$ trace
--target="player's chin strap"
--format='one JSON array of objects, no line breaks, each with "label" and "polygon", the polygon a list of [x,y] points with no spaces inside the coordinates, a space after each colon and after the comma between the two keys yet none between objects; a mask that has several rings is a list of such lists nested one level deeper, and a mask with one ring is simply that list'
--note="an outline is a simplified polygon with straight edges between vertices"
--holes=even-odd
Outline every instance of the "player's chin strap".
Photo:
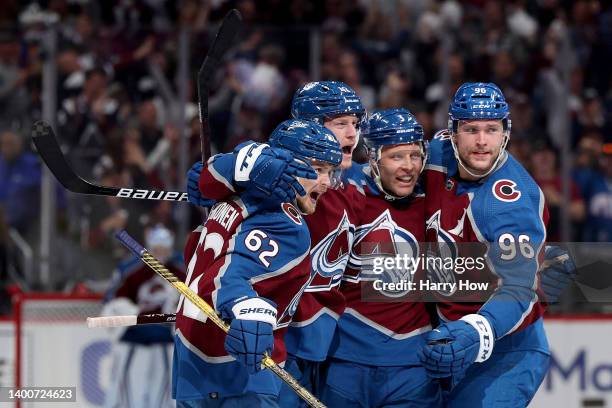
[{"label": "player's chin strap", "polygon": [[481,179],[487,176],[497,169],[497,166],[504,155],[506,151],[506,147],[509,140],[511,123],[509,119],[507,122],[506,128],[504,131],[504,139],[497,157],[493,164],[491,166],[488,171],[483,174],[476,174],[469,170],[467,166],[460,157],[455,141],[456,132],[454,131],[455,127],[452,120],[449,120],[449,130],[451,134],[451,144],[453,149],[454,155],[457,161],[459,166],[463,168],[465,172],[469,174],[472,178]]},{"label": "player's chin strap", "polygon": [[[380,159],[383,145],[378,147],[374,149],[370,149],[370,166],[372,175],[375,183],[379,189],[384,195],[385,200],[390,201],[398,201],[407,200],[412,197],[412,193],[406,196],[398,196],[391,193],[386,190],[383,186],[382,181],[380,175],[380,171],[378,167],[378,163]],[[423,171],[428,157],[427,150],[423,142],[418,142],[420,143],[422,159],[422,165],[418,178]]]}]

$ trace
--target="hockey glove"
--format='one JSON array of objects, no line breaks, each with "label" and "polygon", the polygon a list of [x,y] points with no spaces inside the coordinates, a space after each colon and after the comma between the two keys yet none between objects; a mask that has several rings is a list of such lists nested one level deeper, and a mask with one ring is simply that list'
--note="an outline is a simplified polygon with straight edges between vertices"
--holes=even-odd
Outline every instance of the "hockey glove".
[{"label": "hockey glove", "polygon": [[552,303],[556,302],[564,291],[576,277],[576,267],[569,253],[562,248],[557,246],[545,246],[545,263],[549,264],[540,272],[541,286],[545,294],[547,302]]},{"label": "hockey glove", "polygon": [[199,180],[203,165],[201,161],[197,161],[190,169],[187,174],[188,178],[187,188],[188,198],[189,202],[197,206],[202,207],[209,207],[215,204],[213,201],[205,199],[201,194],[199,188]]},{"label": "hockey glove", "polygon": [[250,193],[257,197],[274,200],[278,202],[293,202],[297,194],[302,195],[306,194],[297,177],[312,179],[317,179],[317,174],[309,164],[295,160],[291,152],[284,149],[270,147],[265,144],[257,144],[253,143],[242,147],[238,147],[234,152],[237,156],[234,177],[235,185],[244,188]]},{"label": "hockey glove", "polygon": [[429,376],[433,378],[442,378],[453,376],[462,375],[472,363],[486,361],[492,354],[494,343],[494,333],[487,319],[477,314],[472,314],[463,317],[461,320],[445,323],[432,330],[427,337],[427,345],[419,353],[419,357]]},{"label": "hockey glove", "polygon": [[226,312],[222,312],[222,316],[234,316],[226,337],[224,346],[226,351],[245,367],[250,374],[254,374],[262,369],[261,364],[264,354],[272,352],[274,344],[273,330],[276,326],[276,307],[263,298],[249,298],[235,304]]}]

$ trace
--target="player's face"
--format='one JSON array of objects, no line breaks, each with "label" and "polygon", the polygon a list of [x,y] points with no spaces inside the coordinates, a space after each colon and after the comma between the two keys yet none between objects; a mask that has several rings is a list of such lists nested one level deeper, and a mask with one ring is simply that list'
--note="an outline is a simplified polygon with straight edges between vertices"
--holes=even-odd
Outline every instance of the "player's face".
[{"label": "player's face", "polygon": [[501,120],[476,120],[472,121],[459,121],[457,134],[454,136],[459,156],[468,169],[475,174],[485,174],[492,167],[500,152],[504,139],[503,125]]},{"label": "player's face", "polygon": [[378,165],[380,174],[381,182],[385,190],[399,197],[403,197],[412,194],[423,165],[423,161],[420,144],[412,143],[406,144],[387,146],[383,147]]},{"label": "player's face", "polygon": [[304,214],[311,214],[315,211],[318,199],[324,194],[331,185],[331,177],[336,167],[324,162],[314,161],[310,163],[317,174],[317,179],[312,180],[303,178],[297,178],[307,194],[303,196],[297,196],[297,205]]},{"label": "player's face", "polygon": [[340,168],[343,169],[347,169],[351,167],[352,163],[352,153],[358,141],[357,136],[359,120],[355,115],[343,115],[341,116],[337,116],[332,119],[325,121],[324,126],[333,132],[341,146],[343,155],[343,159]]}]

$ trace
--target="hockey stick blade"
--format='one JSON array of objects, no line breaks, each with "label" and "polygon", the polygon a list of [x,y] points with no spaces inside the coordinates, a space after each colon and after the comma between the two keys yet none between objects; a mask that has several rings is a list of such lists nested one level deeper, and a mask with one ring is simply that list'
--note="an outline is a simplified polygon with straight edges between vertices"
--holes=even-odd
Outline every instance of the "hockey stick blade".
[{"label": "hockey stick blade", "polygon": [[237,9],[231,9],[224,18],[215,39],[200,68],[197,79],[198,101],[202,157],[204,164],[211,155],[210,144],[210,132],[208,120],[208,94],[211,79],[224,55],[232,45],[233,41],[241,26],[242,18]]},{"label": "hockey stick blade", "polygon": [[165,191],[160,191],[144,189],[111,187],[98,185],[88,182],[77,175],[69,165],[56,139],[55,134],[51,126],[47,123],[43,121],[38,121],[33,124],[32,131],[32,140],[39,154],[46,165],[60,183],[68,190],[75,193],[106,196],[114,196],[124,198],[158,200],[188,202],[187,192]]}]

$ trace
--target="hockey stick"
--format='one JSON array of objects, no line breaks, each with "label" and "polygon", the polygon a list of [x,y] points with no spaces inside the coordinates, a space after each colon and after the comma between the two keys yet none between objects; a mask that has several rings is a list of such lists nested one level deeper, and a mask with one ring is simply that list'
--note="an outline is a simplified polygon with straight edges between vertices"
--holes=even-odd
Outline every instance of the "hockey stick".
[{"label": "hockey stick", "polygon": [[87,324],[88,328],[111,327],[120,327],[146,324],[167,323],[172,323],[176,321],[176,314],[166,314],[159,313],[155,314],[143,314],[135,315],[113,316],[89,317],[87,319]]},{"label": "hockey stick", "polygon": [[225,53],[231,47],[233,40],[240,28],[242,18],[237,9],[231,9],[224,18],[215,39],[200,68],[197,78],[198,102],[200,126],[200,130],[202,157],[202,162],[206,163],[211,154],[210,141],[210,130],[208,118],[208,94],[212,77]]},{"label": "hockey stick", "polygon": [[[227,333],[229,329],[228,325],[218,316],[214,309],[195,292],[188,287],[185,283],[181,281],[161,263],[157,260],[142,246],[137,242],[125,231],[121,231],[116,234],[116,238],[133,253],[140,257],[141,260],[169,283],[203,312],[204,312],[209,319],[220,328]],[[312,407],[321,408],[326,407],[322,403],[307,390],[298,383],[290,374],[279,366],[266,354],[262,361],[262,365],[269,369],[292,388],[298,395]]]},{"label": "hockey stick", "polygon": [[144,189],[111,187],[93,184],[83,179],[75,173],[66,160],[56,139],[55,134],[51,126],[47,123],[43,121],[38,121],[33,124],[32,131],[32,140],[39,154],[47,166],[61,184],[68,190],[76,193],[119,197],[127,198],[188,202],[187,192],[167,191],[160,191]]}]

